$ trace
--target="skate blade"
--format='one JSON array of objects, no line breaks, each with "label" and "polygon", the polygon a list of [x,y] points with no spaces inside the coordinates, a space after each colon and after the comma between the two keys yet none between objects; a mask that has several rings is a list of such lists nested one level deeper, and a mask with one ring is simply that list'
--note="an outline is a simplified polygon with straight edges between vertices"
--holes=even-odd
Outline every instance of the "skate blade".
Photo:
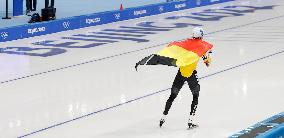
[{"label": "skate blade", "polygon": [[162,125],[166,122],[164,120],[161,120],[159,125],[161,129]]},{"label": "skate blade", "polygon": [[187,130],[191,130],[199,127],[199,125],[194,125],[196,126],[192,126],[188,128],[187,129]]}]

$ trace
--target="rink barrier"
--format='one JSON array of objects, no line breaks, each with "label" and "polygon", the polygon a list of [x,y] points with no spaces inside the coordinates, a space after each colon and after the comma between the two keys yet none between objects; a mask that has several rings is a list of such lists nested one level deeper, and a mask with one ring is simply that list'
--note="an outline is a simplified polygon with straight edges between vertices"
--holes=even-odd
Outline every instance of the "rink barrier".
[{"label": "rink barrier", "polygon": [[121,11],[120,10],[105,12],[91,14],[71,17],[59,19],[51,21],[23,25],[11,27],[3,28],[0,29],[0,42],[4,42],[38,36],[50,34],[64,31],[77,29],[82,28],[99,25],[106,24],[126,20],[149,16],[170,12],[198,7],[215,4],[231,1],[235,0],[188,0],[186,1],[174,2],[170,2],[150,5],[132,8],[127,8]]},{"label": "rink barrier", "polygon": [[243,138],[247,137],[264,138],[284,138],[284,112],[282,112],[267,119],[256,124],[241,131],[229,137],[230,138]]}]

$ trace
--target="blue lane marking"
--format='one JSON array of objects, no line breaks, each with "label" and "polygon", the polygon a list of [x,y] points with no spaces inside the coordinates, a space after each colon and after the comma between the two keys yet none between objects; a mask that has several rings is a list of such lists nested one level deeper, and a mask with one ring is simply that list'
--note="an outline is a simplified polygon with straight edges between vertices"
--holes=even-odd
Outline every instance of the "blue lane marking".
[{"label": "blue lane marking", "polygon": [[[79,117],[65,121],[48,127],[41,129],[38,130],[24,135],[17,137],[20,138],[21,138],[32,135],[36,133],[38,133],[46,130],[49,129],[65,124],[79,119],[87,117],[91,115],[94,115],[101,112],[118,107],[123,105],[126,104],[142,99],[150,96],[164,92],[171,89],[172,88],[168,88],[155,92],[151,93],[147,95],[143,96],[127,101],[123,103],[118,104],[93,112]],[[204,76],[198,79],[201,79],[199,80],[214,76],[215,75],[228,71],[253,63],[258,61],[261,60],[274,56],[284,53],[284,50],[282,50],[282,51],[271,54],[254,60],[246,62],[242,64],[238,65],[222,70],[215,73]]]},{"label": "blue lane marking", "polygon": [[[124,103],[122,103],[103,109],[84,115],[79,117],[62,122],[36,131],[17,137],[19,138],[26,137],[55,127],[74,121],[79,119],[87,117],[91,115],[94,115],[101,112],[118,107],[128,103],[142,99],[159,93],[164,92],[170,89],[171,88],[167,88],[167,89],[162,90],[143,96],[130,100]],[[9,80],[1,82],[1,84],[14,81],[33,76],[35,76],[48,73],[65,69],[82,65],[108,59],[124,55],[141,51],[149,49],[163,45],[167,44],[168,42],[166,43],[164,43],[145,48],[131,51],[102,58],[88,61],[86,62],[76,64],[63,67],[56,69],[31,75],[26,76],[19,78]],[[204,76],[199,79],[202,79],[216,75],[227,71],[253,63],[258,61],[261,60],[274,56],[284,53],[284,50],[277,52],[260,58],[250,61],[244,63],[239,65],[234,66],[230,68],[219,71],[215,73]],[[228,28],[212,32],[211,32],[205,35],[207,35],[212,34],[229,30],[243,27],[262,22],[280,18],[284,17],[284,15],[279,16],[258,21],[233,27]],[[180,39],[183,40],[185,39]]]},{"label": "blue lane marking", "polygon": [[[49,73],[66,69],[79,66],[86,64],[87,64],[91,63],[108,59],[120,56],[129,54],[138,52],[149,49],[165,45],[171,42],[165,42],[167,43],[163,43],[156,45],[140,49],[126,52],[110,56],[101,58],[88,61],[71,65],[59,68],[46,71],[29,75],[20,77],[17,78],[4,81],[1,81],[0,84],[3,84],[11,82],[18,80],[21,80],[26,78],[33,77],[40,75],[46,74]],[[280,15],[282,16],[278,16],[257,21],[246,24],[241,25],[233,27],[223,29],[215,31],[205,34],[206,35],[214,34],[216,33],[223,32],[229,30],[230,30],[247,26],[254,24],[255,24],[259,23],[284,17],[284,15]],[[187,38],[183,38],[185,39],[177,40],[178,41],[184,40]]]}]

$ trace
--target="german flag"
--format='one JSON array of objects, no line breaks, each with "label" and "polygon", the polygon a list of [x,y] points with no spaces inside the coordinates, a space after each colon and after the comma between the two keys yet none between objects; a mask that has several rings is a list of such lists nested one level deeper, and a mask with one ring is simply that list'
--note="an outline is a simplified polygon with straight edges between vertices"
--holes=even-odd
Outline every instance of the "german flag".
[{"label": "german flag", "polygon": [[189,70],[190,75],[195,68],[199,60],[204,54],[211,49],[214,46],[200,39],[188,39],[183,41],[170,43],[167,47],[163,49],[156,54],[153,54],[149,56],[144,58],[135,65],[136,70],[139,65],[164,65],[180,67],[181,71],[182,70],[184,69]]}]

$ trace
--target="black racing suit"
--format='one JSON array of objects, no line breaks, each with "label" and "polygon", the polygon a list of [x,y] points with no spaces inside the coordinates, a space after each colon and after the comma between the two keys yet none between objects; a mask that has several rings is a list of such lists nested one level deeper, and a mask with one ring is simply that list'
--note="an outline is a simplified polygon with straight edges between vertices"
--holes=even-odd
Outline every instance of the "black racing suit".
[{"label": "black racing suit", "polygon": [[190,115],[194,115],[197,107],[199,94],[200,88],[200,86],[198,82],[197,72],[195,69],[189,78],[182,76],[180,70],[179,70],[172,85],[171,92],[171,94],[169,98],[166,103],[165,109],[163,113],[165,115],[167,115],[169,110],[171,107],[172,103],[177,96],[180,90],[184,84],[184,83],[186,80],[188,84],[193,96],[193,100],[191,106],[191,110]]}]

